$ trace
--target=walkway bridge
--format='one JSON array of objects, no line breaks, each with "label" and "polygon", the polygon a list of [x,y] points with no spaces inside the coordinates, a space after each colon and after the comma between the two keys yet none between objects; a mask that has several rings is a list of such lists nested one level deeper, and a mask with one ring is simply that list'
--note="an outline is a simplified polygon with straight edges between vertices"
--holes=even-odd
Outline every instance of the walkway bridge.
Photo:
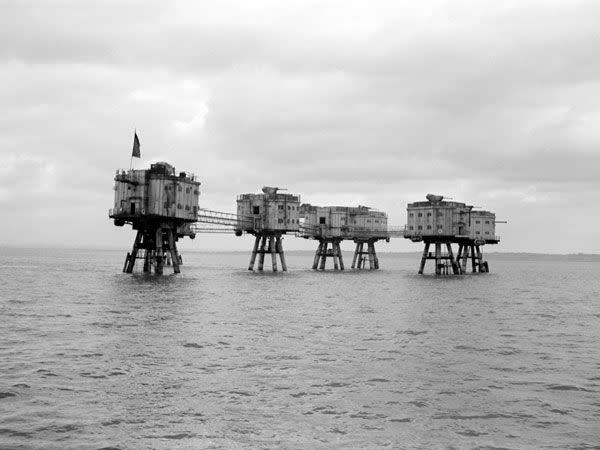
[{"label": "walkway bridge", "polygon": [[[197,222],[190,227],[193,233],[210,233],[229,234],[234,233],[242,228],[247,228],[251,227],[257,230],[261,229],[261,223],[259,218],[255,218],[251,216],[243,216],[232,213],[200,208],[198,211]],[[343,227],[337,228],[305,225],[301,223],[298,230],[295,234],[296,237],[307,238],[314,238],[334,236],[338,237],[342,240],[358,240],[377,239],[404,238],[405,226],[392,226],[387,228],[387,231],[374,231],[358,227]]]}]

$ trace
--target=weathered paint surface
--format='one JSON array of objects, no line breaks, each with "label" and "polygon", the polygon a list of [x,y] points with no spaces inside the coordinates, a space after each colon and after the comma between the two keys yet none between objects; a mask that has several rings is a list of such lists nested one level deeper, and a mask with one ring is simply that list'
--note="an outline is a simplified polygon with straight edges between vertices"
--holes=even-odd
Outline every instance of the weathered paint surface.
[{"label": "weathered paint surface", "polygon": [[334,237],[347,238],[349,239],[361,234],[370,234],[381,232],[382,236],[387,232],[387,215],[383,212],[375,210],[362,206],[354,207],[332,206],[323,207],[304,204],[301,209],[301,213],[303,220],[303,224],[302,233],[303,237],[320,237],[327,238]]},{"label": "weathered paint surface", "polygon": [[472,239],[478,240],[482,239],[487,240],[495,238],[495,214],[488,211],[472,211],[470,221],[469,237]]},{"label": "weathered paint surface", "polygon": [[152,165],[150,170],[118,171],[115,177],[115,193],[114,206],[109,216],[117,219],[121,218],[130,221],[152,216],[173,219],[178,219],[188,222],[195,222],[197,218],[200,182],[195,181],[194,177],[183,172],[176,174],[174,168],[166,163],[158,163]]},{"label": "weathered paint surface", "polygon": [[237,201],[238,229],[249,232],[271,231],[288,232],[296,232],[299,228],[299,217],[300,197],[296,195],[271,192],[270,193],[254,194],[243,194],[238,197]]},{"label": "weathered paint surface", "polygon": [[469,217],[471,213],[472,207],[463,203],[442,201],[436,202],[428,202],[417,202],[409,204],[407,208],[407,233],[424,236],[455,236],[468,235],[468,231],[470,222]]}]

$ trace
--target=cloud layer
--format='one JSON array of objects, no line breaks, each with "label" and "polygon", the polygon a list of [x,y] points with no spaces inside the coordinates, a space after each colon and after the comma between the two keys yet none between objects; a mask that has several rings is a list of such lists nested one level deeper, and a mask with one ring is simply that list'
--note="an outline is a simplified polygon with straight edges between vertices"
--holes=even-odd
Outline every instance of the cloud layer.
[{"label": "cloud layer", "polygon": [[[110,225],[105,212],[111,207],[113,170],[128,165],[133,128],[137,128],[142,144],[142,164],[164,159],[199,175],[203,183],[202,207],[233,211],[236,193],[258,191],[263,184],[284,186],[314,204],[366,204],[387,211],[394,225],[404,224],[406,204],[434,191],[492,210],[511,223],[500,229],[502,251],[599,252],[595,223],[600,213],[593,200],[598,191],[600,95],[600,4],[592,1],[521,1],[493,2],[440,0],[424,2],[293,1],[223,2],[178,2],[175,6],[160,2],[3,2],[0,6],[0,201],[5,219],[0,224],[4,243],[28,244],[127,245],[133,236]],[[215,240],[222,248],[245,248],[249,242],[231,237]],[[393,250],[415,249],[409,242],[396,241],[387,247]]]}]

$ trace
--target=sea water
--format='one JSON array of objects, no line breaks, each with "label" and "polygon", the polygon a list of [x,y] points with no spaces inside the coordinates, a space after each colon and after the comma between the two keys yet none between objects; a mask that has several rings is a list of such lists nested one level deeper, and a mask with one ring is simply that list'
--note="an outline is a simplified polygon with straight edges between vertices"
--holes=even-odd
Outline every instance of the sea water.
[{"label": "sea water", "polygon": [[123,251],[0,248],[0,448],[422,448],[600,448],[600,258],[488,254],[491,273],[457,276],[417,275],[419,256],[380,253],[380,271],[312,272],[312,254],[288,252],[289,273],[247,272],[248,253],[185,253],[182,274],[161,276],[122,273]]}]

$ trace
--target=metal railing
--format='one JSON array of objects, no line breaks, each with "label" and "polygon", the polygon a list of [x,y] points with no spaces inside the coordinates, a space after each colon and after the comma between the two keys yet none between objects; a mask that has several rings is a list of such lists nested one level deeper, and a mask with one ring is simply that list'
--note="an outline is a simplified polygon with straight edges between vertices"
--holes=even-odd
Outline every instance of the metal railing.
[{"label": "metal railing", "polygon": [[230,234],[235,233],[236,230],[234,226],[228,225],[223,225],[211,226],[211,224],[195,223],[190,228],[193,233],[202,233],[225,234]]},{"label": "metal railing", "polygon": [[388,239],[394,237],[403,237],[403,227],[388,227],[385,229],[372,229],[364,227],[354,227],[348,226],[338,227],[334,227],[323,225],[301,225],[299,231],[295,234],[299,237],[308,238],[320,238],[318,237],[348,239],[375,238]]},{"label": "metal railing", "polygon": [[[413,239],[419,239],[421,240],[425,237],[431,238],[438,234],[431,232],[427,233],[423,233],[423,230],[410,230],[405,227],[403,227],[400,235],[389,237],[403,237]],[[451,235],[455,238],[476,240],[487,241],[500,241],[500,235],[477,235],[465,234],[463,235]]]},{"label": "metal railing", "polygon": [[243,223],[247,221],[236,214],[212,210],[200,208],[197,215],[197,221],[203,223],[223,225],[236,226],[241,222]]}]

